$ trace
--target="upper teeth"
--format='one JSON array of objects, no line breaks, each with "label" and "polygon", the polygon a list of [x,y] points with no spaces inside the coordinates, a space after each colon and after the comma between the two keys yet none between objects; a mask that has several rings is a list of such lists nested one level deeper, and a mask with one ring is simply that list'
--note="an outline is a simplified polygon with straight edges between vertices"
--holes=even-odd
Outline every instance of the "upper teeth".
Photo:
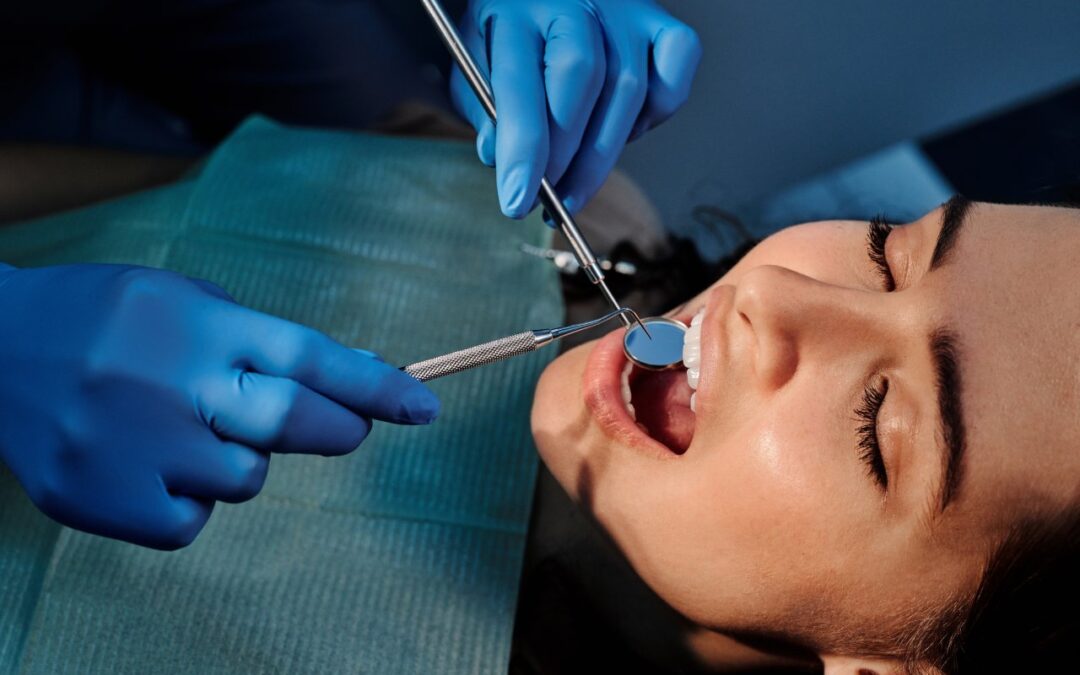
[{"label": "upper teeth", "polygon": [[691,397],[690,407],[696,413],[696,394],[700,381],[701,355],[701,327],[704,316],[704,308],[694,316],[684,338],[683,363],[687,369],[687,377],[688,385],[696,392]]}]

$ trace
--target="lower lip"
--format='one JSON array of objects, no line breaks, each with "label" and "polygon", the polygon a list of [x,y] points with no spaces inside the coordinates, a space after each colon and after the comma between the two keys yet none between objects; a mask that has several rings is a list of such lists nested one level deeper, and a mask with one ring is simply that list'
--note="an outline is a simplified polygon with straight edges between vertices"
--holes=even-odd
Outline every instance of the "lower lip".
[{"label": "lower lip", "polygon": [[[680,456],[648,435],[639,428],[627,409],[621,395],[621,374],[629,362],[623,350],[624,331],[620,329],[610,333],[598,341],[589,356],[583,378],[584,399],[587,407],[602,430],[613,441],[634,448],[654,457],[664,459],[675,459]],[[684,323],[688,323],[691,317],[675,317]]]}]

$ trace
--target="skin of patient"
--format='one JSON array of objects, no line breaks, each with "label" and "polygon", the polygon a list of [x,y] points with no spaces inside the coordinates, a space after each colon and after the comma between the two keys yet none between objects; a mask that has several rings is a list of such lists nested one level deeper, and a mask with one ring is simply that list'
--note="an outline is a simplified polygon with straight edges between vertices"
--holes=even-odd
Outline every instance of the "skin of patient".
[{"label": "skin of patient", "polygon": [[[617,392],[623,362],[617,333],[565,353],[546,370],[538,387],[531,423],[543,459],[567,493],[592,513],[648,585],[694,624],[724,633],[777,639],[814,651],[829,672],[900,671],[897,638],[907,627],[972,594],[995,541],[1018,519],[1054,512],[1077,502],[1080,463],[1080,394],[1080,287],[1075,266],[1080,258],[1080,212],[1075,209],[971,204],[948,244],[938,242],[946,207],[888,231],[882,262],[867,255],[868,223],[834,220],[791,227],[763,241],[711,288],[671,314],[687,321],[703,307],[702,371],[690,444],[680,455],[637,429]],[[886,481],[876,478],[873,458],[859,442],[867,391],[885,391],[874,425]],[[659,400],[670,419],[686,419],[690,389],[678,382]],[[955,392],[964,430],[947,429],[940,415],[939,390],[944,383]],[[941,508],[949,440],[963,444],[955,489]],[[931,340],[937,336],[955,362],[945,381]]]}]

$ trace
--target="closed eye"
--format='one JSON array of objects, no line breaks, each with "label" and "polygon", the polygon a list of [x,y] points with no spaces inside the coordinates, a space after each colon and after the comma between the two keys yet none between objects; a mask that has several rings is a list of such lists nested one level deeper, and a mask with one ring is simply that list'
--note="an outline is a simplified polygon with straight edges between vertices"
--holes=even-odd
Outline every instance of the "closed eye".
[{"label": "closed eye", "polygon": [[888,489],[889,479],[878,436],[878,416],[884,403],[888,390],[888,381],[884,380],[878,385],[874,387],[869,386],[865,387],[861,403],[855,410],[856,417],[860,423],[857,430],[859,454],[860,458],[866,466],[869,475],[883,491]]},{"label": "closed eye", "polygon": [[870,220],[867,235],[867,247],[868,255],[883,283],[884,291],[889,292],[896,290],[896,284],[886,256],[886,242],[893,228],[892,224],[885,220],[884,216],[878,216]]}]

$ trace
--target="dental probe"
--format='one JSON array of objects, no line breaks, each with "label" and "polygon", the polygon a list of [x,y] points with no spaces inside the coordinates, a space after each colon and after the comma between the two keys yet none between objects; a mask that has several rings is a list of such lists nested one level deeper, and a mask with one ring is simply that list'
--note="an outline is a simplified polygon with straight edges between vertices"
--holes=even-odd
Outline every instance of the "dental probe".
[{"label": "dental probe", "polygon": [[595,320],[558,328],[527,331],[409,365],[401,370],[423,382],[454,374],[516,356],[528,353],[561,339],[599,326],[618,316],[624,318],[628,314],[636,321],[640,320],[632,309],[624,308],[619,309]]},{"label": "dental probe", "polygon": [[[482,106],[494,124],[498,123],[493,93],[487,80],[482,73],[466,47],[453,23],[447,15],[439,0],[421,0],[445,44],[462,71]],[[605,276],[594,254],[571,215],[546,177],[541,180],[539,197],[545,208],[559,223],[562,230],[581,266],[592,283],[597,286],[610,305],[617,310],[622,309],[605,282]],[[634,325],[623,312],[616,312],[627,329]],[[650,333],[634,312],[630,312],[636,323],[644,332],[647,337]]]}]

